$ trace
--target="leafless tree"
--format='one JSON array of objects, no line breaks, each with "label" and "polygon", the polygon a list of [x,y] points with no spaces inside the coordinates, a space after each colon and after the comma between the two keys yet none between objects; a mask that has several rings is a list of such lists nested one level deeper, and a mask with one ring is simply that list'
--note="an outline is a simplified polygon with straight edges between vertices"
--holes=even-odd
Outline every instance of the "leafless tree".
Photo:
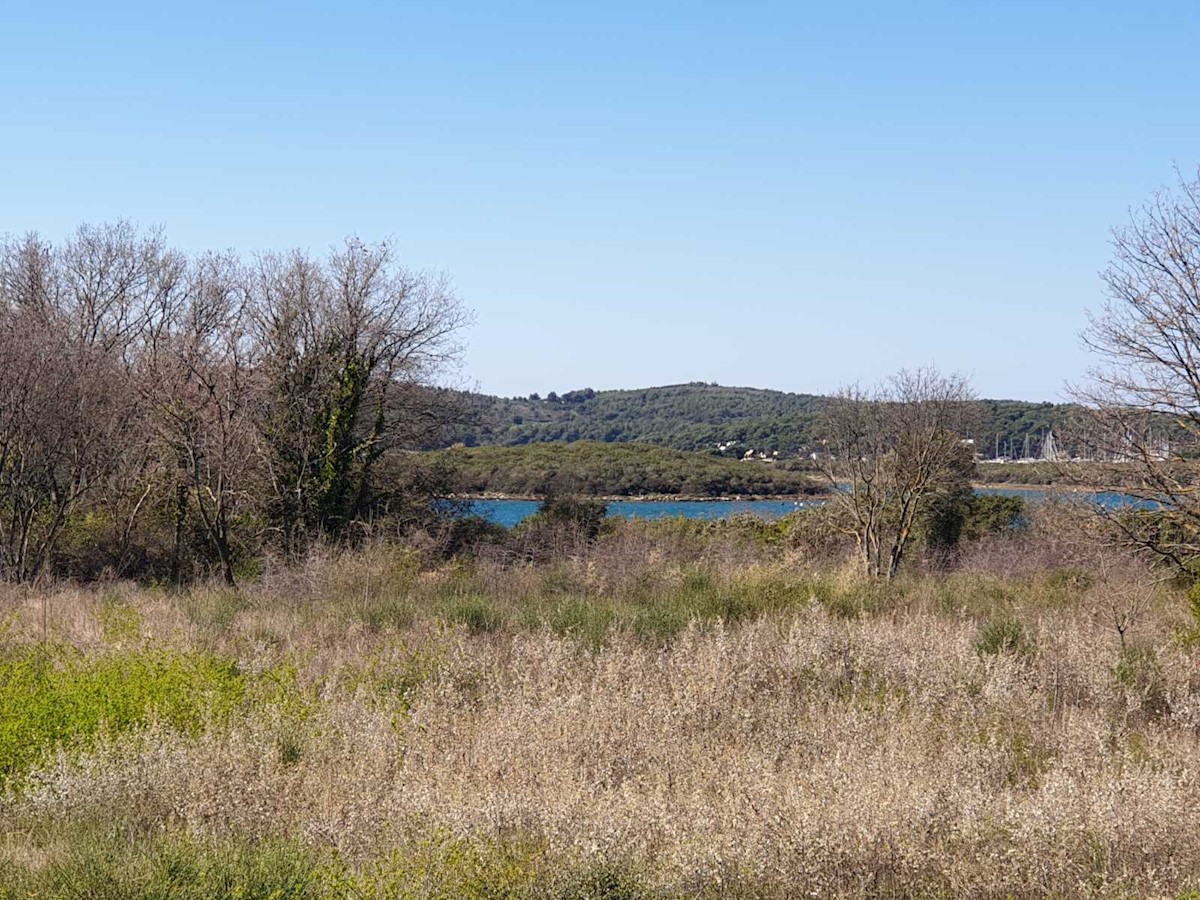
[{"label": "leafless tree", "polygon": [[0,550],[5,577],[16,580],[35,578],[47,564],[67,516],[90,485],[89,470],[96,444],[86,436],[84,415],[98,413],[95,404],[105,399],[103,385],[96,383],[90,360],[70,346],[60,322],[21,308],[0,321]]},{"label": "leafless tree", "polygon": [[81,229],[59,249],[32,235],[0,245],[0,519],[0,567],[7,578],[34,579],[46,569],[67,521],[86,499],[108,494],[137,440],[132,433],[138,412],[127,374],[131,350],[144,311],[176,276],[176,264],[156,236],[141,239],[127,224]]},{"label": "leafless tree", "polygon": [[167,312],[164,325],[148,341],[139,383],[168,466],[174,465],[182,495],[189,494],[198,518],[219,559],[223,578],[231,586],[235,585],[233,525],[237,514],[255,505],[256,465],[261,456],[257,416],[260,397],[256,372],[257,349],[251,337],[244,274],[236,258],[212,255],[195,260],[187,276],[187,289]]},{"label": "leafless tree", "polygon": [[944,376],[931,369],[902,371],[874,389],[847,388],[834,397],[825,416],[823,450],[818,456],[817,464],[832,485],[831,505],[844,530],[853,535],[866,573],[873,578],[893,579],[902,563],[917,517],[931,497],[959,474],[964,452],[962,434],[973,396],[965,379],[957,375]]},{"label": "leafless tree", "polygon": [[1076,398],[1086,407],[1085,426],[1089,440],[1111,459],[1131,463],[1142,483],[1125,489],[1131,495],[1162,506],[1151,515],[1131,510],[1098,510],[1120,541],[1189,571],[1200,557],[1200,398],[1200,180],[1189,181],[1181,176],[1176,190],[1162,190],[1131,214],[1129,224],[1113,230],[1113,258],[1102,275],[1107,291],[1106,304],[1091,318],[1083,340],[1101,361],[1090,371],[1090,383],[1075,390]]},{"label": "leafless tree", "polygon": [[[342,534],[371,510],[374,465],[386,449],[420,442],[454,406],[429,383],[459,358],[458,337],[469,316],[443,277],[401,269],[388,245],[351,241],[319,262],[298,253],[264,256],[248,267],[232,254],[191,257],[167,246],[160,233],[119,223],[81,228],[59,246],[33,236],[0,240],[0,578],[32,579],[51,568],[64,532],[115,548],[102,565],[121,573],[143,518],[161,531],[165,516],[175,521],[171,569],[178,578],[187,537],[197,529],[212,548],[226,580],[233,583],[236,551],[250,509],[267,514],[259,518],[284,535]],[[161,534],[153,551],[161,562]]]}]

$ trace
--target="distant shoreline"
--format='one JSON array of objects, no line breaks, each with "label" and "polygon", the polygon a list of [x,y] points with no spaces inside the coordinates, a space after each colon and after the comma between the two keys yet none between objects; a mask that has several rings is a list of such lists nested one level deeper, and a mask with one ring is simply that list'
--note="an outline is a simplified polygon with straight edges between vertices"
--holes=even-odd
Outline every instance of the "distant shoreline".
[{"label": "distant shoreline", "polygon": [[[616,502],[748,502],[769,501],[803,503],[819,500],[824,494],[733,495],[717,496],[665,494],[647,494],[643,495],[579,495],[583,499]],[[480,494],[461,494],[445,498],[452,501],[510,501],[541,502],[544,498],[540,496],[489,492]]]},{"label": "distant shoreline", "polygon": [[997,490],[1009,490],[1021,492],[1068,493],[1122,493],[1129,489],[1118,487],[1093,485],[1059,484],[1031,484],[980,482],[972,484],[974,489]]},{"label": "distant shoreline", "polygon": [[[820,501],[829,491],[815,494],[738,495],[713,496],[709,495],[650,494],[638,495],[580,495],[582,499],[599,500],[607,503],[626,502],[755,502],[767,501],[802,503],[808,504]],[[972,488],[978,490],[1009,490],[1022,493],[1056,493],[1073,494],[1106,492],[1121,493],[1124,489],[1119,487],[1105,486],[1046,484],[1027,484],[984,482],[974,482]],[[445,498],[451,501],[500,501],[541,502],[544,498],[538,495],[487,492],[475,494],[459,494]]]}]

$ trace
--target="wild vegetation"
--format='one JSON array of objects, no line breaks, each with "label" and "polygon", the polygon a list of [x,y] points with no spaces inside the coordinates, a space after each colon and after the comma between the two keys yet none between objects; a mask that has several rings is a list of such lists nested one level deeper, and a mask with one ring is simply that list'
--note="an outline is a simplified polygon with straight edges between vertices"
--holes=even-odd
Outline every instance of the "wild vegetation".
[{"label": "wild vegetation", "polygon": [[1200,612],[1183,583],[1156,583],[1132,560],[1074,542],[1071,510],[1041,507],[1020,526],[960,544],[951,561],[922,548],[901,577],[879,584],[845,563],[847,545],[811,512],[780,522],[607,522],[528,561],[517,535],[448,560],[438,551],[373,544],[348,553],[311,550],[302,563],[272,568],[236,594],[218,583],[178,592],[117,584],[5,592],[0,893],[4,897],[431,897],[548,898],[876,896],[1071,897],[1184,896],[1199,889],[1200,782],[1195,773],[1200,707]]},{"label": "wild vegetation", "polygon": [[970,502],[974,458],[961,439],[961,420],[971,398],[966,381],[958,376],[944,376],[930,369],[902,372],[869,393],[857,387],[846,389],[833,399],[827,416],[825,449],[816,462],[831,487],[829,501],[838,513],[830,517],[830,524],[854,536],[858,553],[868,576],[892,579],[899,571],[920,516],[943,519],[942,533]]}]

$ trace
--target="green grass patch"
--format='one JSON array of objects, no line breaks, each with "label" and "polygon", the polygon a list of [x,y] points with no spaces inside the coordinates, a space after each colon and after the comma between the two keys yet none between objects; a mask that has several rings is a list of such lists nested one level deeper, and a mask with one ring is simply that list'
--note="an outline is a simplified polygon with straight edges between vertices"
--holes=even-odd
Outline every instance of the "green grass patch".
[{"label": "green grass patch", "polygon": [[465,625],[472,634],[486,634],[498,631],[504,623],[504,619],[499,610],[489,602],[481,597],[466,597],[450,604],[446,611],[446,617],[449,621]]},{"label": "green grass patch", "polygon": [[432,900],[645,900],[663,896],[646,888],[633,867],[599,860],[587,863],[554,856],[542,839],[509,835],[493,838],[464,838],[434,831],[419,841],[410,843],[384,858],[371,861],[353,870],[344,866],[328,866],[325,871],[326,896],[344,898],[387,897]]},{"label": "green grass patch", "polygon": [[317,862],[312,854],[293,841],[231,839],[208,841],[177,834],[131,840],[131,836],[119,826],[75,826],[44,850],[48,859],[44,865],[0,864],[0,900],[37,897],[52,900],[208,900],[212,898],[237,898],[241,900],[313,900],[334,895],[322,888]]},{"label": "green grass patch", "polygon": [[1016,619],[1009,616],[987,620],[980,625],[974,647],[978,655],[982,657],[992,655],[1027,655],[1033,651],[1033,643],[1022,623]]},{"label": "green grass patch", "polygon": [[611,628],[616,618],[616,612],[611,604],[599,604],[589,599],[577,597],[564,597],[556,602],[547,619],[547,623],[552,630],[561,635],[572,637],[589,649],[599,649],[606,643]]},{"label": "green grass patch", "polygon": [[144,648],[89,657],[73,649],[50,646],[14,649],[0,659],[0,786],[23,774],[60,747],[88,747],[101,732],[119,733],[142,726],[153,718],[181,730],[197,733],[211,716],[225,715],[245,697],[247,683],[234,662],[210,654],[178,652],[161,648]]},{"label": "green grass patch", "polygon": [[110,595],[102,598],[97,610],[97,618],[101,627],[102,637],[106,643],[117,644],[136,642],[141,637],[142,617],[138,611],[129,605],[120,596]]},{"label": "green grass patch", "polygon": [[411,708],[421,690],[443,670],[446,661],[444,648],[433,643],[411,645],[401,644],[399,650],[373,656],[365,662],[348,664],[339,671],[337,681],[339,689],[349,694],[362,694],[383,705],[405,713]]}]

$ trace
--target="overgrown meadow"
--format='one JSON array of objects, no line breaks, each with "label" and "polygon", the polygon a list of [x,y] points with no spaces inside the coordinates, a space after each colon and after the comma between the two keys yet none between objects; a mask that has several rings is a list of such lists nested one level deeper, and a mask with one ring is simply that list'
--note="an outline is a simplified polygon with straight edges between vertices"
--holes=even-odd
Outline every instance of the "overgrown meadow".
[{"label": "overgrown meadow", "polygon": [[271,566],[238,591],[216,586],[176,590],[120,582],[4,588],[0,600],[0,898],[380,898],[1200,897],[1200,594],[1129,559],[1077,546],[1068,518],[1044,513],[1017,532],[968,540],[953,559],[918,560],[892,585],[867,584],[847,560],[846,548],[796,519],[781,523],[610,522],[577,539],[520,546],[495,540],[450,555],[430,541],[311,554],[301,566]]}]

